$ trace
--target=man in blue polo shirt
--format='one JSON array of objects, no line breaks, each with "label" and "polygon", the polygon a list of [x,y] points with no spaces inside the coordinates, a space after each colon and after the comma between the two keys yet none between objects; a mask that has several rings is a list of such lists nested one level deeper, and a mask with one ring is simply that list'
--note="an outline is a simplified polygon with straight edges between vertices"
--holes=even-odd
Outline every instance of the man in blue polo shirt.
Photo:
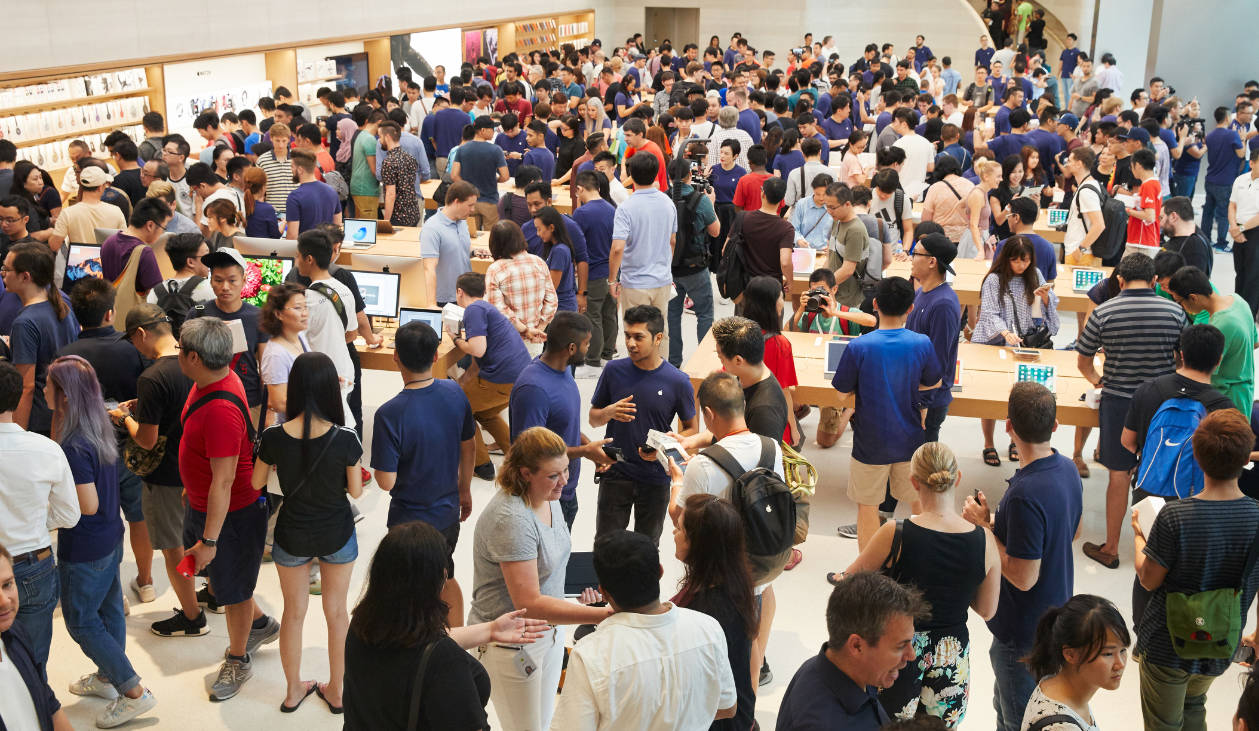
[{"label": "man in blue polo shirt", "polygon": [[988,502],[982,491],[966,499],[963,516],[973,524],[992,530],[1003,558],[1000,598],[996,615],[987,624],[993,635],[990,656],[996,680],[994,689],[998,731],[1018,731],[1036,681],[1022,661],[1033,645],[1038,620],[1050,608],[1063,605],[1073,594],[1074,570],[1072,544],[1082,514],[1082,483],[1074,464],[1049,444],[1057,425],[1055,395],[1039,383],[1016,382],[1010,393],[1006,429],[1018,450],[1020,466],[1011,479],[994,517],[990,515]]},{"label": "man in blue polo shirt", "polygon": [[582,434],[580,420],[581,396],[569,368],[584,363],[591,340],[591,325],[587,318],[576,312],[560,311],[546,328],[547,338],[542,355],[530,362],[518,375],[510,395],[509,412],[510,432],[513,441],[525,430],[535,426],[544,426],[560,436],[568,446],[569,479],[562,491],[560,501],[565,520],[571,530],[578,508],[576,489],[580,476],[581,458],[585,457],[598,465],[612,464],[602,449],[611,439],[591,441]]},{"label": "man in blue polo shirt", "polygon": [[850,117],[851,113],[851,98],[845,94],[841,94],[832,98],[831,103],[831,115],[820,122],[821,131],[825,134],[832,149],[845,149],[853,129],[853,123]]},{"label": "man in blue polo shirt", "polygon": [[434,378],[433,370],[441,337],[428,324],[413,321],[396,330],[394,359],[404,384],[401,391],[375,411],[371,461],[376,483],[391,496],[387,527],[416,520],[429,524],[445,536],[451,557],[442,597],[448,606],[451,622],[463,620],[461,587],[454,580],[453,555],[462,522],[470,516],[472,505],[470,488],[473,466],[475,425],[468,399],[454,381]]},{"label": "man in blue polo shirt", "polygon": [[573,210],[572,217],[579,227],[587,245],[589,260],[587,292],[579,291],[579,304],[584,294],[587,305],[586,312],[593,326],[592,339],[586,362],[590,366],[599,368],[604,360],[615,358],[617,326],[617,301],[609,295],[608,266],[616,208],[599,194],[598,173],[586,171],[576,174],[575,180],[580,206]]},{"label": "man in blue polo shirt", "polygon": [[1072,76],[1081,53],[1075,46],[1078,39],[1074,33],[1068,33],[1064,49],[1060,55],[1060,74],[1061,100],[1070,100],[1072,84]]},{"label": "man in blue polo shirt", "polygon": [[465,93],[473,93],[457,86],[450,94],[450,106],[436,112],[432,115],[432,124],[431,129],[435,168],[439,176],[446,170],[448,156],[452,148],[459,146],[462,140],[463,128],[472,122],[468,112],[462,108]]},{"label": "man in blue polo shirt", "polygon": [[1228,109],[1221,105],[1214,110],[1215,127],[1205,138],[1208,166],[1204,186],[1206,196],[1202,209],[1202,232],[1210,241],[1213,221],[1217,226],[1215,249],[1223,251],[1231,250],[1228,241],[1228,205],[1233,183],[1239,173],[1241,160],[1245,155],[1244,147],[1238,132],[1229,128]]}]

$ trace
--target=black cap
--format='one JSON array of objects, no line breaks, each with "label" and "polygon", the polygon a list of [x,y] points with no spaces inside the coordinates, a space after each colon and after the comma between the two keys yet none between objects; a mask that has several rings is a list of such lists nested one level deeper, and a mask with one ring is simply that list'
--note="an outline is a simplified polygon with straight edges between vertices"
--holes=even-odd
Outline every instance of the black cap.
[{"label": "black cap", "polygon": [[931,233],[924,236],[916,242],[915,246],[922,247],[926,254],[936,258],[939,263],[950,273],[957,274],[950,265],[957,255],[957,247],[944,233]]}]

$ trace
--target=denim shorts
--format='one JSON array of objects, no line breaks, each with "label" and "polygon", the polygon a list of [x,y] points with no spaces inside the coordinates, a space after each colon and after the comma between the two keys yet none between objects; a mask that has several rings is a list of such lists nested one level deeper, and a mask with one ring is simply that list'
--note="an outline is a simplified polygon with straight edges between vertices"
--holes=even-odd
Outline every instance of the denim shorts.
[{"label": "denim shorts", "polygon": [[321,562],[331,564],[345,564],[354,562],[358,555],[358,547],[356,535],[353,531],[350,537],[344,545],[334,553],[317,557],[302,557],[294,556],[283,549],[277,541],[272,546],[272,557],[275,564],[285,567],[300,567],[317,558]]},{"label": "denim shorts", "polygon": [[116,464],[120,498],[120,507],[127,523],[137,523],[145,520],[142,497],[143,486],[141,478],[130,471],[125,465],[125,460],[119,459]]}]

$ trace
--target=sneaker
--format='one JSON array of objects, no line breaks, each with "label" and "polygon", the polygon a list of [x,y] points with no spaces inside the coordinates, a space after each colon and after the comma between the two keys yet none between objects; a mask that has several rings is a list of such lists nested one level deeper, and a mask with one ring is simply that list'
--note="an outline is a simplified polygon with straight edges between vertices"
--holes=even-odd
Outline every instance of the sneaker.
[{"label": "sneaker", "polygon": [[591,378],[597,378],[602,372],[602,368],[583,364],[578,366],[575,368],[574,377],[578,379]]},{"label": "sneaker", "polygon": [[767,664],[767,660],[763,660],[763,664],[759,672],[758,682],[758,686],[764,686],[772,682],[773,676],[772,672]]},{"label": "sneaker", "polygon": [[112,728],[122,725],[155,708],[156,700],[150,690],[146,689],[139,698],[132,699],[125,696],[120,696],[109,704],[103,712],[96,718],[96,727],[105,729]]},{"label": "sneaker", "polygon": [[70,693],[80,696],[94,696],[109,700],[113,700],[120,696],[115,688],[108,682],[100,677],[99,673],[91,673],[70,684],[68,689]]},{"label": "sneaker", "polygon": [[152,633],[159,636],[168,637],[191,637],[204,635],[209,632],[204,611],[199,612],[198,617],[194,620],[188,619],[180,609],[174,609],[174,615],[168,619],[153,622],[150,627]]},{"label": "sneaker", "polygon": [[840,537],[855,540],[858,536],[857,526],[854,522],[853,524],[840,525],[837,529],[837,533]]},{"label": "sneaker", "polygon": [[153,584],[140,585],[137,577],[132,580],[130,584],[130,589],[135,592],[139,599],[143,603],[150,603],[156,600],[156,592]]},{"label": "sneaker", "polygon": [[122,600],[124,616],[130,616],[130,603],[127,595],[124,593],[122,596]]},{"label": "sneaker", "polygon": [[265,616],[265,625],[261,628],[251,628],[247,642],[246,651],[247,655],[251,656],[261,645],[273,642],[278,639],[280,628],[279,622],[270,616]]},{"label": "sneaker", "polygon": [[493,481],[495,477],[495,469],[492,462],[487,462],[487,463],[474,467],[474,475],[479,478],[486,481]]},{"label": "sneaker", "polygon": [[247,653],[245,660],[239,660],[228,657],[225,652],[225,659],[210,690],[210,700],[215,702],[228,700],[238,694],[243,684],[252,677],[251,661]]},{"label": "sneaker", "polygon": [[197,603],[206,607],[211,613],[222,614],[226,611],[223,605],[219,604],[207,586],[196,592]]}]

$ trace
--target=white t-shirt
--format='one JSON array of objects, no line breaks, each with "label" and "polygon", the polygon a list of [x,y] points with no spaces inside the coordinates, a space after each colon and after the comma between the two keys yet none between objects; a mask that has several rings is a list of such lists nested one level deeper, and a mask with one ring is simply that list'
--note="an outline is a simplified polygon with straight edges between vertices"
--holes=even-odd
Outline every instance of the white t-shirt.
[{"label": "white t-shirt", "polygon": [[920,135],[911,132],[899,138],[893,145],[904,150],[907,157],[900,170],[900,179],[902,187],[910,198],[915,199],[919,198],[927,186],[926,179],[929,164],[933,162],[935,157],[935,149],[932,143]]},{"label": "white t-shirt", "polygon": [[5,650],[3,643],[0,643],[0,718],[4,719],[5,727],[12,729],[40,729],[40,723],[32,696],[15,664]]},{"label": "white t-shirt", "polygon": [[706,614],[670,605],[665,613],[652,615],[619,612],[602,621],[597,632],[588,636],[573,648],[552,728],[585,730],[648,731],[655,729],[707,729],[717,711],[735,705],[737,697],[723,630],[716,620]]},{"label": "white t-shirt", "polygon": [[[1095,724],[1086,719],[1082,718],[1071,708],[1047,697],[1038,684],[1031,695],[1022,720],[1021,729],[1026,730],[1032,724],[1041,719],[1053,716],[1062,715],[1075,719],[1077,723],[1060,722],[1044,726],[1042,731],[1097,731],[1101,731]],[[1093,715],[1090,708],[1090,718]]]},{"label": "white t-shirt", "polygon": [[1100,185],[1091,178],[1085,183],[1078,187],[1070,205],[1067,226],[1064,236],[1064,251],[1068,253],[1078,250],[1087,233],[1082,214],[1101,211]]},{"label": "white t-shirt", "polygon": [[[311,284],[325,284],[340,296],[345,312],[345,320],[339,320],[335,306],[332,301],[311,287],[307,287],[308,328],[305,334],[312,351],[322,352],[331,358],[339,376],[343,395],[348,394],[354,383],[353,365],[346,344],[345,333],[356,330],[358,326],[354,308],[354,298],[348,287],[331,277]],[[353,420],[347,408],[346,413],[346,426],[353,427]]]},{"label": "white t-shirt", "polygon": [[628,198],[630,194],[619,180],[612,178],[609,183],[609,192],[614,204],[619,205],[624,202]]},{"label": "white t-shirt", "polygon": [[[695,456],[688,462],[681,487],[676,497],[676,502],[679,507],[683,507],[688,496],[698,494],[708,494],[729,500],[733,478],[723,470],[711,459],[701,453]],[[741,432],[723,438],[716,443],[728,451],[745,471],[753,469],[759,462],[762,447],[760,435],[749,432]],[[775,442],[774,472],[783,478],[781,448]]]},{"label": "white t-shirt", "polygon": [[1247,172],[1237,177],[1232,185],[1230,197],[1230,202],[1236,205],[1236,220],[1228,223],[1242,226],[1250,219],[1259,214],[1259,179],[1254,178],[1251,173]]}]

